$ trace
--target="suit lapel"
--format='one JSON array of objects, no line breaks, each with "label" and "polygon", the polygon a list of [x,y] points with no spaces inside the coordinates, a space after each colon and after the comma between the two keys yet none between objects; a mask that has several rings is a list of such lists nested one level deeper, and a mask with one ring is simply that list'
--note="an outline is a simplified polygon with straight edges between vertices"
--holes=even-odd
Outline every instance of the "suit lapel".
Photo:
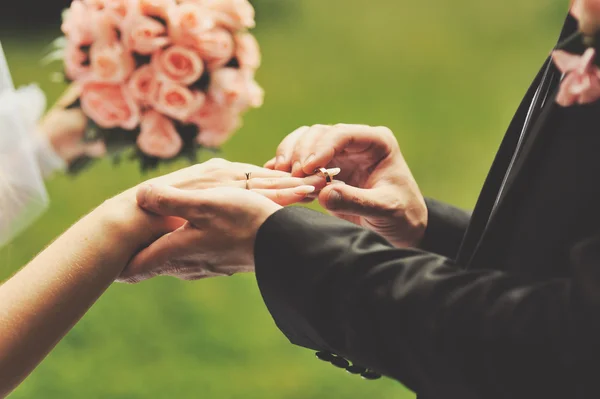
[{"label": "suit lapel", "polygon": [[499,148],[476,205],[471,218],[471,222],[463,239],[457,258],[457,263],[463,266],[467,265],[478,243],[487,224],[505,175],[517,146],[530,107],[536,93],[543,79],[545,70],[549,63],[548,59],[534,80],[527,92],[512,120]]},{"label": "suit lapel", "polygon": [[[468,267],[485,234],[489,229],[506,197],[513,189],[515,180],[522,172],[524,166],[542,131],[542,126],[556,105],[554,101],[554,91],[560,80],[560,75],[549,57],[533,82],[513,118],[486,180],[481,194],[473,213],[472,219],[464,238],[457,259],[457,263],[463,266]],[[577,22],[569,15],[566,20],[560,36],[559,42],[577,30]],[[522,147],[518,148],[520,135],[523,134]],[[518,156],[512,161],[516,151],[519,151]],[[533,112],[529,118],[531,108]]]}]

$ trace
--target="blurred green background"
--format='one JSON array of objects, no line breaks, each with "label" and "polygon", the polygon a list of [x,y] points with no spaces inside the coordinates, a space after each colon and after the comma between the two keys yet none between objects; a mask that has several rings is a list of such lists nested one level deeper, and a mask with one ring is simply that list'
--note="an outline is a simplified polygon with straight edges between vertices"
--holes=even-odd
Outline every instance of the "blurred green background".
[{"label": "blurred green background", "polygon": [[[255,31],[264,52],[264,63],[257,77],[267,92],[264,108],[249,113],[240,132],[225,146],[222,156],[232,160],[261,164],[272,156],[280,139],[299,125],[338,122],[388,125],[396,134],[404,153],[424,193],[464,207],[472,207],[503,134],[523,94],[557,38],[567,9],[567,0],[505,0],[501,1],[433,0],[407,1],[391,0],[258,0],[258,27]],[[313,352],[292,346],[276,328],[264,306],[252,275],[192,283],[164,278],[134,286],[114,285],[11,398],[291,398],[411,398],[415,397],[398,383],[390,380],[367,382],[316,360]],[[104,161],[76,178],[60,176],[47,183],[53,205],[33,227],[0,252],[0,278],[7,278],[77,219],[105,199],[149,177],[140,174],[135,163],[115,167]],[[17,85],[37,81],[47,92],[52,103],[64,87],[49,81],[50,73],[59,67],[42,67],[39,61],[58,30],[17,29],[1,30],[1,38]]]}]

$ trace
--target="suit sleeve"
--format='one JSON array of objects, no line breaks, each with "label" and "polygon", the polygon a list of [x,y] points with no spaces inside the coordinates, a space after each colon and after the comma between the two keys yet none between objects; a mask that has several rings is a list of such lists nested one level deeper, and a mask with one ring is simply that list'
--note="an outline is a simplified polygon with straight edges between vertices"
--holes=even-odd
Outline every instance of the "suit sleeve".
[{"label": "suit sleeve", "polygon": [[463,210],[430,198],[425,198],[425,202],[428,210],[428,221],[426,231],[420,246],[420,249],[454,259],[458,252],[463,238],[465,234],[470,221],[471,214]]},{"label": "suit sleeve", "polygon": [[426,395],[432,387],[442,387],[446,397],[481,398],[555,398],[589,396],[596,387],[594,371],[600,354],[600,292],[596,265],[600,259],[600,237],[591,238],[579,244],[572,254],[573,279],[534,280],[524,275],[513,275],[494,270],[460,270],[446,257],[417,250],[394,248],[378,235],[349,223],[301,208],[286,208],[271,216],[260,229],[255,246],[256,274],[261,293],[276,323],[292,343],[316,350],[332,352],[400,381],[417,393]]}]

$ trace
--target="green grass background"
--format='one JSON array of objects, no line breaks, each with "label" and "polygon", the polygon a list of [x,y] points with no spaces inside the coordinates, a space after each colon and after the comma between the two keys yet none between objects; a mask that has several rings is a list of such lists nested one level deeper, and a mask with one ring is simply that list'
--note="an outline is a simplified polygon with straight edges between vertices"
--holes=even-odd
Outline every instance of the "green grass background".
[{"label": "green grass background", "polygon": [[[225,146],[222,156],[232,160],[261,164],[272,156],[279,141],[291,130],[304,124],[346,122],[389,126],[396,134],[407,159],[424,193],[467,208],[473,206],[494,154],[518,102],[557,38],[566,10],[567,0],[419,0],[279,0],[278,9],[289,9],[287,13],[259,13],[257,34],[264,54],[264,63],[257,78],[267,91],[264,107],[247,115],[243,129]],[[190,283],[164,277],[135,286],[114,285],[11,398],[290,398],[414,398],[413,394],[392,380],[364,381],[316,360],[312,352],[290,345],[274,325],[261,300],[253,275]],[[9,276],[76,220],[106,198],[150,176],[142,176],[134,163],[115,167],[103,161],[76,178],[60,176],[47,183],[53,205],[33,227],[0,252],[0,279]],[[39,66],[46,45],[60,32],[2,32],[2,39],[17,85],[36,81],[47,91],[52,102],[64,87],[51,82],[48,76],[53,69]]]}]

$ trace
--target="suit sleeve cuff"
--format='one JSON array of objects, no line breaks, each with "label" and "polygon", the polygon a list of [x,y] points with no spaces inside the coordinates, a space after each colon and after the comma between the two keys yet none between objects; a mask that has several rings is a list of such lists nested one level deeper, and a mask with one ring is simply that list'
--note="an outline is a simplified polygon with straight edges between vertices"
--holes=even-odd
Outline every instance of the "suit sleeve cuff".
[{"label": "suit sleeve cuff", "polygon": [[419,247],[423,250],[441,255],[451,259],[455,259],[470,221],[470,213],[447,204],[429,198],[425,198],[428,211],[428,222],[424,237]]},{"label": "suit sleeve cuff", "polygon": [[314,259],[314,251],[326,256],[319,244],[326,240],[318,235],[325,234],[320,224],[327,223],[327,216],[302,207],[288,207],[280,210],[269,217],[258,231],[255,246],[255,269],[257,282],[265,304],[277,326],[293,344],[315,350],[332,350],[318,332],[314,331],[312,322],[305,318],[305,314],[314,314],[314,308],[319,306],[313,302],[313,298],[307,298],[306,287],[310,287],[312,280],[320,273],[321,265],[308,259]]}]

